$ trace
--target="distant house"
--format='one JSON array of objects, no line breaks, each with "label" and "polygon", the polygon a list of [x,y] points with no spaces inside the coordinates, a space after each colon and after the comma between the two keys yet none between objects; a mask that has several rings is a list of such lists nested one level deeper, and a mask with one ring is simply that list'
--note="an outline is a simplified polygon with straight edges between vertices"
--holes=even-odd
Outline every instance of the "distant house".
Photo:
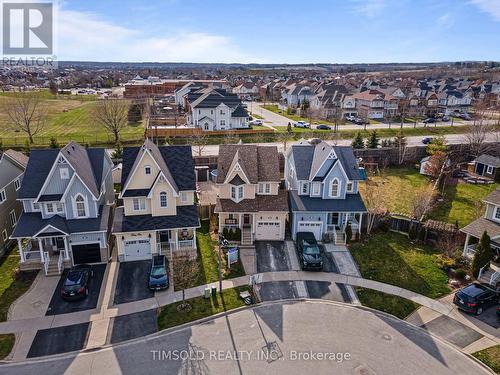
[{"label": "distant house", "polygon": [[3,254],[9,241],[9,237],[12,233],[18,219],[21,215],[22,211],[22,203],[16,200],[17,191],[20,189],[23,177],[28,161],[28,157],[21,153],[13,150],[7,150],[0,156],[0,246],[0,255]]},{"label": "distant house", "polygon": [[474,172],[479,175],[483,176],[488,177],[496,181],[500,181],[500,158],[485,154],[483,154],[474,160]]}]

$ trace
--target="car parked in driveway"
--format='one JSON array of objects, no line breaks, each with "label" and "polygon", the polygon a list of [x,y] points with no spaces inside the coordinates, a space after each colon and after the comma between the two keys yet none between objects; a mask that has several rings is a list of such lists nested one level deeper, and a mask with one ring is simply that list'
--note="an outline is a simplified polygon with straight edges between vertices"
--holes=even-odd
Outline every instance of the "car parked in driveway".
[{"label": "car parked in driveway", "polygon": [[325,124],[320,124],[316,126],[316,129],[321,130],[331,130],[331,127]]},{"label": "car parked in driveway", "polygon": [[169,286],[168,263],[164,255],[157,255],[153,257],[149,278],[149,283],[148,285],[150,290],[160,290],[167,289]]},{"label": "car parked in driveway", "polygon": [[498,292],[486,285],[478,283],[473,283],[463,288],[456,293],[453,301],[455,305],[457,305],[460,310],[478,315],[482,313],[484,309],[490,306],[498,304]]},{"label": "car parked in driveway", "polygon": [[89,293],[89,286],[90,280],[93,274],[91,266],[87,265],[79,265],[70,269],[67,274],[64,280],[61,290],[61,297],[68,301],[78,300],[86,297]]},{"label": "car parked in driveway", "polygon": [[437,121],[435,120],[437,119],[433,118],[430,117],[425,119],[424,118],[423,123],[427,124],[431,123],[435,123]]},{"label": "car parked in driveway", "polygon": [[313,270],[323,270],[323,260],[321,252],[319,246],[313,233],[311,232],[297,232],[296,237],[296,245],[297,253],[301,267],[304,270],[308,269]]}]

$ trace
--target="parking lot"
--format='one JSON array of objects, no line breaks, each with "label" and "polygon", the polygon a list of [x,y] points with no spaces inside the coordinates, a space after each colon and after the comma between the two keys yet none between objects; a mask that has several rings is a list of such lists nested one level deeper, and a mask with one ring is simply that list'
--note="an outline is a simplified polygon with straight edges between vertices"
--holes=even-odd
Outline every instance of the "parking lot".
[{"label": "parking lot", "polygon": [[118,275],[115,289],[114,302],[116,304],[120,304],[154,297],[154,293],[148,289],[148,281],[151,264],[151,260],[146,260],[142,261],[122,262],[119,265]]},{"label": "parking lot", "polygon": [[102,288],[103,280],[107,264],[99,264],[97,265],[92,265],[93,275],[89,283],[89,293],[87,297],[77,301],[67,301],[63,300],[60,294],[61,289],[67,274],[69,270],[65,270],[61,276],[59,281],[55,289],[49,305],[47,309],[46,315],[55,315],[87,310],[96,308]]}]

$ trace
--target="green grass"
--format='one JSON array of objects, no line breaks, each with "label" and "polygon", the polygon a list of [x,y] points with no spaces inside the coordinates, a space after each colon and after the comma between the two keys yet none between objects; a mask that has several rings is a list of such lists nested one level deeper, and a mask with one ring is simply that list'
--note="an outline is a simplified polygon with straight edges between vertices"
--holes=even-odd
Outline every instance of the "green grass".
[{"label": "green grass", "polygon": [[10,353],[15,343],[15,335],[13,334],[0,334],[0,360],[2,360],[6,358]]},{"label": "green grass", "polygon": [[491,347],[472,354],[476,358],[492,369],[496,374],[500,374],[500,344],[495,346]]},{"label": "green grass", "polygon": [[183,302],[179,302],[168,305],[159,309],[158,316],[158,330],[162,330],[179,325],[207,317],[219,313],[240,307],[245,305],[243,300],[239,295],[240,291],[248,290],[248,286],[236,287],[238,288],[227,289],[222,292],[222,296],[218,292],[216,298],[205,299],[204,297],[198,297],[187,300],[192,308],[189,312],[181,312],[176,308]]},{"label": "green grass", "polygon": [[[197,259],[199,272],[190,285],[190,287],[211,283],[216,281],[219,279],[218,266],[218,252],[216,251],[217,241],[211,237],[211,233],[209,231],[209,221],[201,221],[201,227],[197,229],[196,234],[198,253]],[[238,277],[245,275],[245,272],[241,262],[234,264],[232,264],[230,269],[227,268],[227,256],[225,250],[222,257],[223,269],[223,279],[228,279]]]},{"label": "green grass", "polygon": [[13,302],[27,291],[35,278],[38,271],[18,272],[17,270],[19,263],[19,256],[17,248],[14,248],[9,254],[0,258],[0,321],[7,321],[7,314],[10,306]]},{"label": "green grass", "polygon": [[437,262],[438,251],[431,246],[412,244],[406,236],[391,232],[372,235],[367,243],[356,244],[352,246],[351,252],[359,267],[361,273],[364,278],[374,280],[404,288],[431,298],[438,298],[450,292],[447,285],[448,279],[446,273],[438,267]]},{"label": "green grass", "polygon": [[401,319],[404,319],[420,306],[419,305],[409,300],[396,296],[373,290],[361,288],[356,288],[356,292],[361,303],[365,306],[391,314]]},{"label": "green grass", "polygon": [[[317,121],[315,120],[311,120],[311,119],[307,117],[303,117],[291,114],[287,114],[286,111],[283,111],[279,109],[277,105],[265,105],[261,107],[270,111],[281,115],[288,118],[293,121],[304,121],[309,122],[312,124],[320,124],[334,125],[334,123],[326,120]],[[286,131],[286,127],[284,127],[285,129]]]},{"label": "green grass", "polygon": [[439,203],[429,214],[429,218],[455,224],[457,221],[460,228],[470,223],[484,213],[484,205],[482,201],[488,194],[497,188],[500,184],[482,185],[477,185],[465,183],[459,183],[454,185],[447,185],[444,192],[443,198],[443,202]]}]

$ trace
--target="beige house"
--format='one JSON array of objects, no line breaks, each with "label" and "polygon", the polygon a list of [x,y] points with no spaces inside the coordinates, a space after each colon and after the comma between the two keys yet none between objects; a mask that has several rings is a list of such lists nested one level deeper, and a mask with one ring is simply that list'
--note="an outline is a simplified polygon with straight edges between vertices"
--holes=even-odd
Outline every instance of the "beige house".
[{"label": "beige house", "polygon": [[195,185],[195,177],[191,146],[166,146],[158,147],[149,139],[140,147],[124,148],[122,176],[122,190],[120,197],[123,201],[124,206],[117,208],[114,221],[113,228],[120,261],[128,261],[150,259],[153,255],[162,253],[168,256],[174,252],[181,252],[196,255],[196,228],[200,225],[196,206],[194,201]]},{"label": "beige house", "polygon": [[279,154],[276,146],[241,145],[220,145],[217,172],[217,185],[219,193],[215,210],[218,215],[219,225],[219,231],[222,233],[230,231],[234,233],[241,233],[241,241],[243,245],[252,243],[257,240],[271,240],[282,241],[285,237],[285,229],[288,212],[288,200],[286,191],[280,189]]}]

